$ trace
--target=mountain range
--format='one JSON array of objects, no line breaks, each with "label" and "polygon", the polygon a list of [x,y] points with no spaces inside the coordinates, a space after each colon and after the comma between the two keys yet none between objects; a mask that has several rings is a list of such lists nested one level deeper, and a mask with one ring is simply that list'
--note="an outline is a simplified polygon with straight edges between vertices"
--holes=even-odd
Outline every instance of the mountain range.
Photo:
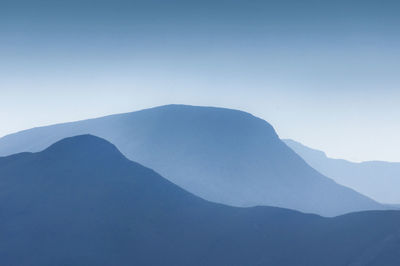
[{"label": "mountain range", "polygon": [[6,136],[0,139],[0,155],[8,155],[20,152],[36,152],[42,150],[51,144],[64,138],[84,134],[92,134],[110,141],[128,158],[156,171],[176,185],[204,199],[233,206],[245,207],[254,206],[275,206],[328,216],[333,216],[356,211],[385,209],[386,207],[353,190],[338,184],[315,170],[281,141],[271,125],[265,121],[245,112],[221,108],[178,105],[168,105],[135,112],[115,115],[99,118],[32,129]]},{"label": "mountain range", "polygon": [[348,265],[392,266],[400,264],[400,211],[373,211],[361,212],[330,218],[273,207],[252,207],[246,208],[232,207],[206,201],[180,188],[150,169],[129,160],[119,152],[115,146],[103,139],[88,135],[84,135],[61,140],[39,153],[22,153],[0,158],[0,265],[15,266],[25,265],[36,266],[69,265],[85,266],[118,265],[219,265],[296,265],[300,266],[327,265]]},{"label": "mountain range", "polygon": [[298,142],[285,138],[284,142],[297,153],[312,167],[321,173],[333,179],[338,183],[351,188],[379,202],[391,204],[400,204],[400,163],[377,161],[370,161],[358,163],[348,161],[341,159],[334,159],[327,157],[324,152],[307,147]]}]

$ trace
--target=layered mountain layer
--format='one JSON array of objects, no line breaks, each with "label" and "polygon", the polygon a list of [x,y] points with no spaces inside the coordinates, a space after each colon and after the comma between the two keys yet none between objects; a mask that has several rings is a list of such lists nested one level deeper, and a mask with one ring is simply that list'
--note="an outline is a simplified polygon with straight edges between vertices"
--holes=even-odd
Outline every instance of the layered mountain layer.
[{"label": "layered mountain layer", "polygon": [[400,195],[399,191],[400,185],[400,163],[379,161],[371,161],[356,163],[340,159],[328,158],[324,152],[307,147],[298,142],[287,139],[284,142],[297,153],[312,167],[321,173],[333,179],[338,183],[349,187],[375,200],[383,203],[396,204],[400,204]]},{"label": "layered mountain layer", "polygon": [[311,168],[307,163],[281,141],[270,124],[263,120],[241,111],[219,108],[176,105],[170,105],[140,111],[88,120],[33,129],[10,135],[0,139],[0,155],[7,155],[18,152],[29,151],[33,152],[42,150],[51,144],[66,137],[84,134],[92,134],[103,138],[116,145],[121,152],[130,159],[153,169],[175,184],[194,194],[211,201],[241,207],[265,205],[281,207],[328,216],[333,216],[356,211],[379,209],[386,208],[376,202],[346,187],[340,185]]}]

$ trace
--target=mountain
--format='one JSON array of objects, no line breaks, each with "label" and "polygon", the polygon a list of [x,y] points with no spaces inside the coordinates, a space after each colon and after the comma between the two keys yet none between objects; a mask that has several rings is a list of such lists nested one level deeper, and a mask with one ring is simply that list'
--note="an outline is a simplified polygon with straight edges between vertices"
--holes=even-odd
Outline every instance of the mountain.
[{"label": "mountain", "polygon": [[241,111],[219,108],[178,105],[169,105],[125,114],[114,115],[101,118],[37,128],[10,135],[0,139],[0,156],[25,151],[36,152],[61,139],[75,135],[90,134],[101,137],[116,145],[121,152],[130,159],[153,169],[172,182],[192,193],[210,201],[241,207],[262,205],[282,207],[327,216],[333,216],[356,211],[385,208],[376,202],[352,190],[337,184],[314,170],[281,141],[270,124],[263,120]]},{"label": "mountain", "polygon": [[400,163],[377,161],[371,161],[359,163],[350,162],[342,159],[336,159],[328,158],[324,152],[307,147],[296,141],[288,139],[283,141],[306,161],[309,165],[321,173],[335,180],[336,182],[354,189],[359,192],[380,202],[391,204],[400,204],[400,195],[399,191],[400,185]]},{"label": "mountain", "polygon": [[274,207],[257,207],[245,208],[231,207],[206,201],[183,190],[151,170],[126,159],[115,146],[100,138],[88,135],[61,140],[40,153],[23,153],[0,158],[0,264],[10,266],[28,265],[33,266],[72,265],[82,266],[121,265],[172,265],[176,266],[217,265],[308,265],[378,265],[400,265],[400,211],[374,211],[354,213],[333,218],[327,218]]}]

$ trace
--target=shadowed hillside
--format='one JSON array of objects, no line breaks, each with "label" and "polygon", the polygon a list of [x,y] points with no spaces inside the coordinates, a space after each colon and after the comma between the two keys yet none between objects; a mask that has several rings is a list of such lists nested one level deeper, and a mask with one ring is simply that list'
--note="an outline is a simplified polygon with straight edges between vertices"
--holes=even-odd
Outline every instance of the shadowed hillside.
[{"label": "shadowed hillside", "polygon": [[325,218],[272,207],[236,208],[205,201],[183,190],[160,176],[153,171],[128,160],[112,144],[96,137],[86,135],[62,140],[40,153],[26,153],[0,158],[0,264],[9,266],[20,265],[44,266],[49,265],[205,265],[338,265],[398,265],[400,257],[398,251],[400,240],[400,212],[390,211],[361,212],[333,218]]}]

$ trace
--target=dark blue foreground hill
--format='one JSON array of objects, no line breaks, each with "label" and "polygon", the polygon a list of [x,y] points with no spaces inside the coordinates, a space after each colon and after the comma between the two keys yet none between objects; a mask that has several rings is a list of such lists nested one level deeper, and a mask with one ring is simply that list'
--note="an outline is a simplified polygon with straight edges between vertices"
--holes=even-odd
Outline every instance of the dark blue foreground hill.
[{"label": "dark blue foreground hill", "polygon": [[196,195],[211,201],[239,207],[260,206],[275,206],[328,216],[334,216],[356,211],[385,209],[386,207],[350,189],[340,185],[313,169],[281,141],[271,125],[265,121],[242,111],[220,108],[177,105],[169,105],[135,112],[64,124],[32,129],[0,138],[0,155],[9,155],[23,151],[37,152],[66,137],[85,134],[91,134],[104,138],[117,146],[120,151],[130,159],[153,169],[175,184]]},{"label": "dark blue foreground hill", "polygon": [[86,135],[62,140],[41,153],[24,153],[0,158],[0,265],[14,266],[93,265],[169,265],[173,266],[210,265],[222,266],[247,265],[380,265],[400,265],[400,213],[393,211],[376,211],[356,213],[334,218],[325,218],[272,207],[236,208],[209,202],[188,193],[151,170],[128,160],[112,144],[96,137]]}]

